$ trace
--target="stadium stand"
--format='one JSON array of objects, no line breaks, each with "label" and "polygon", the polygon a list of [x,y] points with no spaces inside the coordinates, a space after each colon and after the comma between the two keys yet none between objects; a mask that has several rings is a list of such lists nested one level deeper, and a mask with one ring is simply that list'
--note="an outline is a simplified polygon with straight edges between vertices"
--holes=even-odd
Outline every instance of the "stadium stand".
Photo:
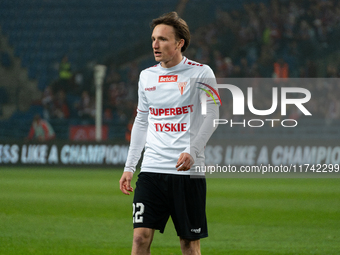
[{"label": "stadium stand", "polygon": [[52,80],[57,78],[57,74],[52,65],[60,60],[64,54],[68,54],[71,61],[77,69],[82,69],[86,63],[92,60],[101,61],[107,53],[116,54],[125,47],[133,46],[135,39],[148,32],[148,25],[140,26],[149,22],[149,16],[156,12],[161,13],[162,9],[174,8],[174,1],[160,1],[152,4],[148,1],[91,1],[87,0],[83,1],[72,0],[68,1],[44,1],[40,0],[32,1],[15,0],[13,1],[1,1],[0,6],[1,11],[0,20],[3,33],[8,36],[9,41],[14,47],[16,56],[22,58],[22,65],[28,68],[29,77],[33,79],[41,77],[43,81],[39,83],[39,87],[42,91]]},{"label": "stadium stand", "polygon": [[[37,81],[37,86],[43,95],[40,101],[34,101],[27,112],[16,111],[9,120],[1,120],[0,139],[19,139],[25,137],[34,113],[46,113],[46,95],[50,94],[53,111],[55,98],[59,91],[58,83],[59,79],[58,66],[64,54],[68,56],[73,75],[69,89],[66,94],[66,103],[70,113],[68,118],[51,118],[50,122],[55,129],[57,138],[68,139],[69,125],[94,124],[93,118],[85,120],[79,116],[77,106],[85,89],[92,98],[94,93],[92,68],[94,63],[104,63],[109,67],[104,85],[104,123],[110,126],[109,139],[124,139],[127,124],[134,115],[136,96],[136,83],[139,71],[155,63],[150,53],[149,27],[150,18],[175,9],[178,1],[123,0],[111,1],[104,0],[94,1],[86,0],[82,1],[72,0],[51,1],[35,0],[0,1],[0,23],[2,31],[14,49],[14,55],[21,59],[21,65],[27,69],[29,78]],[[340,4],[336,1],[294,1],[261,0],[253,1],[193,0],[185,2],[183,16],[187,21],[193,32],[193,41],[186,56],[213,67],[217,77],[272,77],[274,70],[274,63],[281,57],[289,67],[289,77],[340,77],[338,60],[330,60],[340,48],[337,42],[340,35]],[[313,124],[306,125],[306,130],[293,129],[296,136],[315,134],[320,126],[329,128],[329,135],[339,135],[336,129],[340,115],[336,98],[325,99],[327,106],[319,108]],[[328,95],[339,95],[338,85],[326,87]],[[268,131],[262,130],[258,133],[286,135],[279,128]],[[325,121],[328,111],[333,107],[337,113],[332,114],[331,121]],[[234,129],[235,134],[243,137],[244,130]],[[2,55],[2,66],[8,65],[8,59]],[[10,133],[8,129],[17,129]]]}]

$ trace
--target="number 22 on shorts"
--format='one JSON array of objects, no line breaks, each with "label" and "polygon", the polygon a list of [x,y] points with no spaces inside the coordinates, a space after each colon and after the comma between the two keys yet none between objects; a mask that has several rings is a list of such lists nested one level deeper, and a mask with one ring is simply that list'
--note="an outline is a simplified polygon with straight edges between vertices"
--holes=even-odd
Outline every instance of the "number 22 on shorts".
[{"label": "number 22 on shorts", "polygon": [[133,223],[143,223],[143,218],[142,214],[144,213],[144,204],[142,203],[133,203]]}]

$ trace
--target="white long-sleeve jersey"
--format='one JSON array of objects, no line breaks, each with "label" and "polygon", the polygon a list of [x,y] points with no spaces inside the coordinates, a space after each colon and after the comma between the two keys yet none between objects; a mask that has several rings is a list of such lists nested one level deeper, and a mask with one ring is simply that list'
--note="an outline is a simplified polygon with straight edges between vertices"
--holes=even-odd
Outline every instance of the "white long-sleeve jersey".
[{"label": "white long-sleeve jersey", "polygon": [[[213,72],[209,66],[195,62],[183,57],[182,61],[174,67],[168,68],[164,68],[159,64],[142,71],[140,75],[138,93],[138,102],[137,115],[132,130],[130,147],[124,171],[134,172],[142,151],[145,148],[144,156],[141,168],[141,172],[150,172],[187,175],[192,174],[204,174],[195,171],[195,166],[200,166],[204,165],[204,148],[208,140],[214,131],[213,120],[218,118],[218,109],[219,103],[217,90],[215,87],[215,77]],[[191,154],[195,161],[193,167],[188,171],[177,171],[176,166],[178,158],[183,151]],[[207,97],[207,114],[203,115],[201,109],[201,102],[203,97]]]}]

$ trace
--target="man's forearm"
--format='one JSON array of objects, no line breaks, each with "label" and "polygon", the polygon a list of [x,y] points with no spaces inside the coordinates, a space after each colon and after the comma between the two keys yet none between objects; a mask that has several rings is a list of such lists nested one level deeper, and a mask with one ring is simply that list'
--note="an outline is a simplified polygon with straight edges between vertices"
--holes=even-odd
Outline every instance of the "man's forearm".
[{"label": "man's forearm", "polygon": [[214,128],[213,122],[214,124],[214,119],[218,119],[219,117],[219,106],[214,104],[208,104],[207,107],[207,113],[201,126],[197,134],[194,139],[190,142],[190,147],[187,148],[184,152],[190,153],[194,160],[196,160],[196,156],[203,151],[206,144],[217,127],[217,124]]}]

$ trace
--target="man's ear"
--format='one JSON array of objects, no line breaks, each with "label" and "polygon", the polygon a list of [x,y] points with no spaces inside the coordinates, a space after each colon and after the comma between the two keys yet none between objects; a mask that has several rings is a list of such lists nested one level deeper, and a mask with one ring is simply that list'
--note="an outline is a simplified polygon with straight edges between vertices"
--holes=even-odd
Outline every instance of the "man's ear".
[{"label": "man's ear", "polygon": [[178,48],[182,48],[184,46],[185,40],[184,39],[180,39],[177,43],[176,50]]}]

